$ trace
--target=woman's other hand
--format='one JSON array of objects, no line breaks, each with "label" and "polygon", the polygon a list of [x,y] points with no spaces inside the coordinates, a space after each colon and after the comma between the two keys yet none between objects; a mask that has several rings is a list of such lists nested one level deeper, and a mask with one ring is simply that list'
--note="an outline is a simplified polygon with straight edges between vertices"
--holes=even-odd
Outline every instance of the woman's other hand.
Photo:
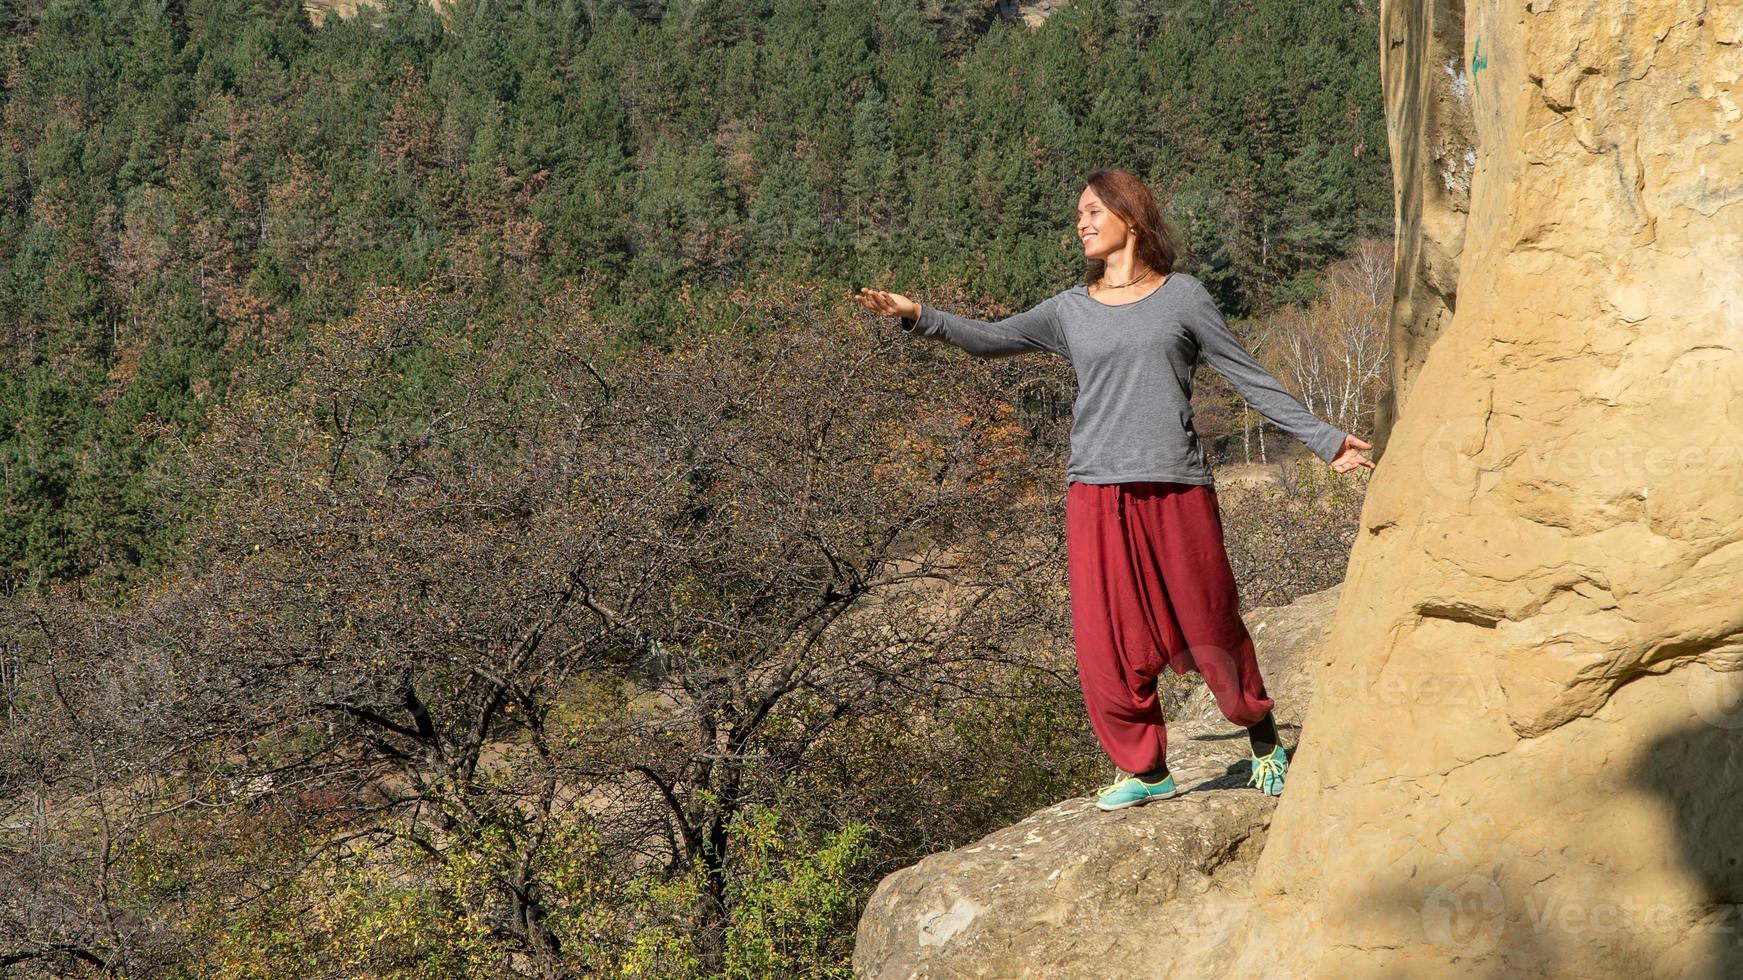
[{"label": "woman's other hand", "polygon": [[1364,466],[1370,469],[1375,468],[1375,464],[1361,454],[1358,450],[1372,448],[1370,444],[1351,434],[1347,434],[1343,445],[1329,464],[1337,472],[1347,472],[1359,466]]},{"label": "woman's other hand", "polygon": [[864,307],[876,313],[912,319],[917,319],[921,312],[918,304],[907,297],[896,293],[861,286],[858,292],[850,295]]}]

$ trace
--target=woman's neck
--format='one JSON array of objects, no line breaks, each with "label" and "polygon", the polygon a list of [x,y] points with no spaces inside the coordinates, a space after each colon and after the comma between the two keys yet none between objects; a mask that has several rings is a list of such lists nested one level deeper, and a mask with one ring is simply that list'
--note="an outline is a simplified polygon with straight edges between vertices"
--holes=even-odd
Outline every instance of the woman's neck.
[{"label": "woman's neck", "polygon": [[1123,251],[1108,257],[1105,261],[1098,287],[1105,290],[1121,288],[1125,286],[1141,286],[1147,282],[1146,278],[1152,271],[1131,252]]}]

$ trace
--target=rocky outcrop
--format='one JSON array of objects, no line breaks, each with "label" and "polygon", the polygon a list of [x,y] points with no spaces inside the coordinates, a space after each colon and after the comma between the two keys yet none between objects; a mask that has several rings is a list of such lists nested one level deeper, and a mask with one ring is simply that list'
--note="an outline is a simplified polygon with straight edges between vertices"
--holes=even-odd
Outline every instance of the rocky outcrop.
[{"label": "rocky outcrop", "polygon": [[[924,18],[936,28],[943,40],[969,42],[983,34],[998,20],[1020,20],[1031,27],[1038,27],[1053,13],[1065,6],[1068,0],[922,0],[918,8]],[[614,4],[644,22],[660,22],[671,6],[663,0],[612,0],[611,4],[595,4],[593,17],[604,17]],[[355,15],[359,8],[373,4],[376,0],[303,0],[303,7],[318,27],[330,14],[346,20]],[[446,21],[452,6],[450,0],[427,0]]]},{"label": "rocky outcrop", "polygon": [[960,51],[970,46],[1000,21],[1022,21],[1031,28],[1040,26],[1051,14],[1064,7],[1069,0],[920,0],[917,8],[922,18],[934,28],[948,51]]},{"label": "rocky outcrop", "polygon": [[[1001,873],[993,862],[921,865],[884,883],[863,927],[865,975],[947,975],[943,950],[1004,940],[1003,975],[1431,977],[1743,977],[1743,502],[1743,313],[1743,5],[1698,0],[1385,2],[1381,46],[1399,209],[1393,422],[1373,481],[1285,790],[1246,878],[1264,814],[1225,812],[1213,787],[1116,822],[1091,822],[1061,803]],[[1044,882],[1067,880],[1067,846],[1093,854],[1143,852],[1130,867],[1102,857],[1081,901],[1046,897]],[[1165,942],[1111,964],[1101,956],[1160,934]],[[949,921],[949,940],[920,943],[922,923]],[[991,976],[968,958],[948,969]],[[1075,958],[1060,922],[1079,928]],[[994,835],[1013,854],[1022,838]]]},{"label": "rocky outcrop", "polygon": [[1020,19],[1032,27],[1039,26],[1053,13],[1065,6],[1068,0],[999,0],[998,9],[1000,15],[1010,19]]},{"label": "rocky outcrop", "polygon": [[1470,207],[1477,141],[1472,104],[1474,77],[1466,68],[1464,49],[1465,3],[1419,2],[1383,3],[1381,44],[1384,98],[1394,182],[1395,294],[1390,327],[1391,386],[1378,405],[1372,442],[1377,454],[1383,454],[1400,403],[1407,397],[1431,346],[1451,320],[1457,297],[1459,264]]},{"label": "rocky outcrop", "polygon": [[[1222,718],[1202,683],[1169,724],[1170,766],[1184,795],[1110,814],[1095,809],[1092,794],[1063,801],[964,848],[929,857],[882,880],[860,922],[853,967],[859,977],[1105,978],[1112,976],[1224,977],[1249,897],[1249,880],[1277,800],[1246,786],[1249,751],[1245,734]],[[1257,608],[1244,617],[1255,637],[1285,747],[1294,743],[1340,586],[1281,608]]]},{"label": "rocky outcrop", "polygon": [[[1395,157],[1423,204],[1399,238],[1400,303],[1418,296],[1421,329],[1394,337],[1403,364],[1398,419],[1370,488],[1322,673],[1300,747],[1253,879],[1253,905],[1232,972],[1256,976],[1285,948],[1301,976],[1743,976],[1743,839],[1736,830],[1743,785],[1743,425],[1743,315],[1743,84],[1743,6],[1694,2],[1471,2],[1463,6],[1386,3],[1382,38]],[[1468,113],[1471,165],[1438,169],[1459,146]],[[1423,312],[1444,301],[1437,328]]]}]

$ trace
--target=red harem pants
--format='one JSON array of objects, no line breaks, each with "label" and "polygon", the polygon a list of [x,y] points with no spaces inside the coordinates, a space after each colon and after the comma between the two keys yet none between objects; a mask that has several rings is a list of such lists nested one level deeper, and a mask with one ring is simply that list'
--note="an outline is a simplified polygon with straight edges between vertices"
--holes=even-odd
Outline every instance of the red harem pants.
[{"label": "red harem pants", "polygon": [[1180,675],[1191,669],[1203,676],[1225,718],[1243,728],[1261,721],[1274,704],[1264,688],[1252,640],[1240,615],[1236,582],[1226,554],[1214,486],[1166,482],[1090,484],[1072,480],[1067,487],[1066,525],[1071,611],[1081,683],[1091,725],[1105,751],[1123,772],[1147,772],[1166,759],[1166,729],[1155,685],[1165,665]]}]

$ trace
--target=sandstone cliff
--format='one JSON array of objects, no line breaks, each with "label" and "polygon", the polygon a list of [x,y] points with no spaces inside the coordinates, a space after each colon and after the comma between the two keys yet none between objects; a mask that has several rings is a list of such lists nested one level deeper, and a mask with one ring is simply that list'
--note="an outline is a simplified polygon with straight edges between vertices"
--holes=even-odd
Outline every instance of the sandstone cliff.
[{"label": "sandstone cliff", "polygon": [[1356,682],[1320,688],[1254,879],[1254,902],[1235,973],[1258,973],[1284,947],[1301,975],[1684,976],[1737,976],[1743,969],[1743,848],[1736,828],[1743,795],[1743,502],[1742,323],[1743,143],[1743,6],[1694,2],[1471,2],[1464,5],[1389,3],[1382,9],[1385,86],[1402,202],[1398,254],[1398,419],[1371,485],[1323,670]]},{"label": "sandstone cliff", "polygon": [[[885,881],[862,923],[861,975],[1423,977],[1743,976],[1743,493],[1743,313],[1743,5],[1685,0],[1424,3],[1384,2],[1381,47],[1399,213],[1391,421],[1329,634],[1285,793],[1272,811],[1211,779],[1199,793],[1092,824],[1083,801],[1067,801],[964,852],[932,858]],[[1005,943],[1002,973],[945,950],[987,950]]]}]

